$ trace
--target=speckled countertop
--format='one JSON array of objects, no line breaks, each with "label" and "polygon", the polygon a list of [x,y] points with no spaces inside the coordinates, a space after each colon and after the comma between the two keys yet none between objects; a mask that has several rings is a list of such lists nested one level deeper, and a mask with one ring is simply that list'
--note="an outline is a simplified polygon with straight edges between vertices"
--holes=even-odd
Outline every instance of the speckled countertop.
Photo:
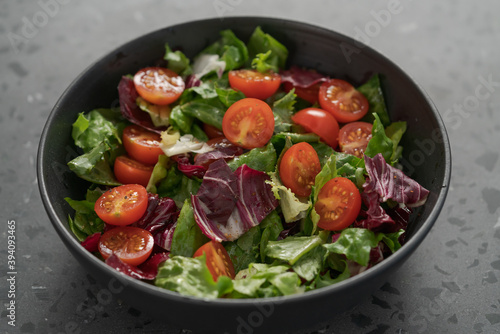
[{"label": "speckled countertop", "polygon": [[[431,232],[416,252],[382,288],[347,313],[331,316],[330,322],[311,329],[311,333],[500,333],[500,166],[499,160],[500,126],[500,19],[500,3],[496,1],[372,1],[368,2],[340,1],[245,1],[235,0],[187,1],[119,1],[26,0],[22,1],[0,1],[0,133],[1,153],[0,186],[2,224],[0,224],[0,293],[1,307],[0,332],[17,333],[190,333],[167,323],[152,319],[115,298],[97,299],[101,287],[76,262],[56,235],[42,206],[35,176],[37,146],[45,121],[58,98],[74,78],[96,59],[128,40],[162,27],[195,19],[231,15],[256,15],[280,17],[313,23],[359,39],[387,56],[411,75],[428,93],[443,116],[452,144],[453,168],[451,187],[442,213]],[[16,266],[16,327],[8,326],[7,227],[15,221],[17,241]],[[379,15],[388,9],[388,3],[396,4],[398,9],[388,17]]]}]

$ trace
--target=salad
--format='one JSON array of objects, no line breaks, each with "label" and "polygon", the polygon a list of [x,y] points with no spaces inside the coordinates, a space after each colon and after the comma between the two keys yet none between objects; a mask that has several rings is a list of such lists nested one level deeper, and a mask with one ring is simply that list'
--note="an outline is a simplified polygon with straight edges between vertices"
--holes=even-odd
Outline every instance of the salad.
[{"label": "salad", "polygon": [[64,198],[76,213],[68,218],[70,228],[84,247],[119,272],[180,294],[208,298],[257,298],[296,294],[331,285],[358,274],[382,261],[402,246],[412,208],[425,204],[428,191],[401,171],[398,162],[402,154],[401,139],[406,129],[406,122],[392,122],[389,117],[378,75],[374,74],[361,86],[299,66],[287,67],[288,49],[258,26],[245,44],[230,30],[221,31],[219,39],[192,58],[166,44],[164,58],[135,73],[124,74],[118,86],[119,108],[98,109],[79,114],[72,127],[72,138],[82,154],[68,162],[69,169],[90,183],[84,200]]}]

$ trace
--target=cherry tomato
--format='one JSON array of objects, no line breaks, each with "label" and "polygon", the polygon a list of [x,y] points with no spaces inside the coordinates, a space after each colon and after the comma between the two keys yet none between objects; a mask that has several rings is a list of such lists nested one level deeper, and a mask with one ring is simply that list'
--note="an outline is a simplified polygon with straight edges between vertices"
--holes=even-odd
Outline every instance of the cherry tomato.
[{"label": "cherry tomato", "polygon": [[363,158],[364,151],[366,150],[368,143],[372,137],[372,124],[365,122],[353,122],[345,125],[340,129],[339,136],[339,142],[340,148],[342,152],[354,155],[360,158]]},{"label": "cherry tomato", "polygon": [[321,167],[317,153],[311,145],[305,142],[294,144],[294,145],[287,150],[283,156],[280,163],[279,170],[280,177],[284,185],[292,190],[297,196],[309,196],[311,192],[311,188],[314,184],[316,175],[321,171]]},{"label": "cherry tomato", "polygon": [[320,219],[318,223],[318,227],[332,231],[338,231],[347,227],[353,223],[359,214],[361,207],[361,196],[359,191],[355,184],[347,178],[337,177],[330,180],[320,189],[315,207],[316,212],[320,215]]},{"label": "cherry tomato", "polygon": [[135,227],[126,226],[124,227],[118,227],[104,233],[99,240],[98,249],[104,259],[106,259],[114,253],[122,261],[131,265],[136,266],[146,261],[152,252],[154,244],[154,239],[151,233],[143,229]]},{"label": "cherry tomato", "polygon": [[295,88],[295,93],[298,97],[303,99],[313,104],[317,103],[318,101],[319,90],[321,85],[321,83],[317,83],[306,88],[293,86],[293,84],[289,82],[285,82],[283,86],[285,91],[288,92],[293,88]]},{"label": "cherry tomato", "polygon": [[100,196],[96,202],[94,208],[97,215],[106,223],[112,225],[129,225],[140,219],[146,211],[148,204],[148,195],[146,190],[143,186],[136,184],[127,184],[110,189]]},{"label": "cherry tomato", "polygon": [[281,81],[281,76],[273,72],[265,73],[261,73],[255,70],[245,69],[240,70],[233,70],[228,73],[228,77],[230,85],[233,89],[241,91],[246,97],[259,99],[263,100],[268,98],[274,94],[279,88]]},{"label": "cherry tomato", "polygon": [[338,140],[339,126],[337,120],[329,113],[321,109],[315,108],[308,108],[301,110],[292,116],[293,122],[302,126],[306,131],[315,133],[326,143],[333,148],[337,148]]},{"label": "cherry tomato", "polygon": [[223,132],[217,128],[213,126],[206,123],[203,123],[203,129],[205,133],[208,137],[210,139],[216,138],[224,136]]},{"label": "cherry tomato", "polygon": [[137,125],[130,125],[123,130],[123,142],[125,149],[130,157],[139,162],[146,164],[153,165],[157,163],[159,154],[160,155],[164,153],[160,147],[161,137],[159,134],[149,131]]},{"label": "cherry tomato", "polygon": [[154,166],[148,165],[143,164],[126,156],[120,156],[116,158],[114,165],[114,173],[116,178],[120,183],[127,184],[139,184],[146,187],[152,174]]},{"label": "cherry tomato", "polygon": [[269,105],[261,100],[253,98],[246,98],[236,102],[229,107],[223,118],[222,126],[225,137],[232,143],[238,146],[249,149],[264,146],[272,137],[274,129],[274,115]]},{"label": "cherry tomato", "polygon": [[194,253],[193,257],[197,257],[202,256],[205,252],[206,256],[206,263],[209,270],[214,280],[217,281],[220,276],[227,276],[234,280],[235,272],[233,264],[227,252],[222,244],[214,241],[210,241],[202,246]]},{"label": "cherry tomato", "polygon": [[321,108],[331,113],[336,118],[339,123],[346,123],[356,121],[362,118],[368,111],[369,106],[368,101],[364,95],[358,91],[349,83],[343,80],[337,79],[331,79],[321,84],[319,92],[319,103]]},{"label": "cherry tomato", "polygon": [[182,93],[185,87],[183,79],[176,73],[170,69],[159,67],[149,67],[139,70],[134,77],[134,84],[138,94],[148,102],[159,105],[167,105],[177,100]]}]

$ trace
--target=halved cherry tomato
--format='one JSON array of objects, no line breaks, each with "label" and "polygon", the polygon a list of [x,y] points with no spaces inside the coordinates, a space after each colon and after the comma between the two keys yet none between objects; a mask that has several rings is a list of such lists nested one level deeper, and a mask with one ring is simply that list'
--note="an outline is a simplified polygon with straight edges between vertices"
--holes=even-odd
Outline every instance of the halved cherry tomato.
[{"label": "halved cherry tomato", "polygon": [[289,82],[285,82],[283,86],[284,90],[288,93],[291,89],[295,88],[295,93],[298,97],[303,99],[313,104],[317,103],[318,101],[319,90],[321,85],[321,83],[317,83],[306,88],[293,86],[293,84]]},{"label": "halved cherry tomato", "polygon": [[154,166],[148,165],[143,164],[126,156],[120,156],[116,158],[114,165],[114,173],[116,178],[120,183],[127,184],[139,184],[146,187],[152,174]]},{"label": "halved cherry tomato", "polygon": [[336,148],[338,143],[339,126],[337,120],[329,113],[321,109],[315,108],[308,108],[301,110],[292,116],[293,122],[302,126],[306,131],[315,133],[326,143],[333,148]]},{"label": "halved cherry tomato", "polygon": [[123,142],[125,149],[130,157],[139,162],[146,164],[153,165],[157,163],[159,154],[160,155],[164,153],[160,147],[161,137],[159,134],[149,131],[137,125],[130,125],[123,130]]},{"label": "halved cherry tomato", "polygon": [[206,256],[206,263],[209,270],[214,280],[217,281],[220,276],[227,276],[234,280],[235,272],[233,264],[227,252],[221,243],[216,242],[212,240],[202,246],[194,253],[193,257],[197,257],[202,256],[205,252]]},{"label": "halved cherry tomato", "polygon": [[320,189],[315,207],[316,212],[320,215],[320,219],[318,223],[318,227],[332,231],[338,231],[347,227],[353,223],[359,214],[361,207],[361,196],[359,191],[355,184],[347,178],[341,177],[337,177],[330,180]]},{"label": "halved cherry tomato", "polygon": [[223,118],[222,126],[224,135],[229,141],[238,146],[249,149],[264,146],[272,137],[274,129],[274,115],[270,106],[266,103],[258,99],[252,98],[246,98],[236,102],[229,107]]},{"label": "halved cherry tomato", "polygon": [[339,136],[339,145],[342,152],[354,155],[360,158],[363,158],[364,151],[366,150],[368,143],[372,137],[372,124],[365,122],[353,122],[345,125],[340,129]]},{"label": "halved cherry tomato", "polygon": [[309,196],[311,192],[311,189],[314,184],[316,175],[321,171],[321,167],[317,153],[311,145],[305,142],[302,142],[295,144],[286,151],[281,160],[279,168],[279,172],[281,180],[285,186],[291,189],[297,196]]},{"label": "halved cherry tomato", "polygon": [[148,102],[159,105],[167,105],[177,100],[184,90],[185,84],[182,78],[175,72],[169,69],[161,67],[149,67],[139,70],[134,77],[134,84],[138,94]]},{"label": "halved cherry tomato", "polygon": [[203,129],[205,133],[208,137],[210,139],[216,138],[224,136],[223,132],[217,128],[213,126],[206,123],[203,123]]},{"label": "halved cherry tomato", "polygon": [[339,123],[346,123],[356,121],[362,118],[368,111],[369,106],[368,101],[364,95],[358,91],[349,83],[343,80],[337,79],[331,79],[321,84],[319,92],[319,103],[321,108],[331,113],[336,118]]},{"label": "halved cherry tomato", "polygon": [[135,227],[126,226],[124,227],[118,227],[104,233],[99,240],[98,249],[104,259],[106,259],[114,253],[122,261],[131,265],[136,266],[146,261],[152,252],[154,244],[154,239],[151,233],[143,229]]},{"label": "halved cherry tomato", "polygon": [[148,204],[148,195],[146,190],[143,186],[136,184],[127,184],[110,189],[100,196],[96,202],[94,208],[96,213],[102,220],[108,224],[121,226],[125,225],[129,225],[140,219],[146,211]]},{"label": "halved cherry tomato", "polygon": [[281,81],[281,75],[272,72],[266,73],[261,73],[255,70],[245,69],[241,70],[233,70],[228,73],[228,77],[230,85],[233,89],[241,91],[246,97],[255,98],[263,100],[268,98],[274,94],[279,88]]}]

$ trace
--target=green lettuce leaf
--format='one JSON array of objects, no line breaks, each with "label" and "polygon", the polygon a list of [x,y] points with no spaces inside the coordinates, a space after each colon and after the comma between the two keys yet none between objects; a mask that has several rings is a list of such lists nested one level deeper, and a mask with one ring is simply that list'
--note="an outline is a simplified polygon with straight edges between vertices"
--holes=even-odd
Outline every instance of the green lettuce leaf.
[{"label": "green lettuce leaf", "polygon": [[194,120],[194,117],[189,116],[188,114],[183,112],[181,105],[176,105],[172,110],[170,114],[169,123],[175,128],[179,130],[184,134],[186,133],[190,133]]},{"label": "green lettuce leaf", "polygon": [[290,131],[293,123],[291,117],[294,111],[294,105],[296,101],[296,96],[293,89],[280,99],[274,102],[273,106],[273,110],[274,118],[275,122],[274,133],[286,132]]},{"label": "green lettuce leaf", "polygon": [[271,180],[269,183],[276,199],[278,199],[281,207],[284,218],[287,223],[294,222],[301,219],[306,217],[308,211],[311,207],[311,201],[304,202],[299,199],[291,190],[283,185],[280,180],[276,172],[270,174]]},{"label": "green lettuce leaf", "polygon": [[391,251],[393,253],[401,248],[401,245],[399,241],[399,237],[406,232],[402,229],[401,229],[397,232],[384,234],[382,241],[386,244]]},{"label": "green lettuce leaf", "polygon": [[217,41],[203,50],[200,54],[216,54],[220,56],[220,60],[226,62],[225,71],[233,70],[242,66],[246,63],[249,58],[248,50],[246,45],[239,39],[236,36],[231,30],[224,30],[220,32],[221,38]]},{"label": "green lettuce leaf", "polygon": [[264,260],[265,256],[264,252],[269,240],[276,240],[283,229],[280,218],[276,211],[272,211],[259,225],[253,227],[234,242],[229,242],[225,243],[225,247],[233,263],[236,273],[246,268],[252,263]]},{"label": "green lettuce leaf", "polygon": [[146,189],[149,192],[155,194],[157,193],[157,184],[167,176],[167,171],[170,164],[170,158],[163,154],[158,157],[158,161],[155,165],[151,176],[147,186]]},{"label": "green lettuce leaf", "polygon": [[99,197],[103,194],[103,191],[98,188],[94,190],[87,190],[86,199],[84,200],[74,200],[68,197],[64,200],[75,210],[75,214],[73,220],[70,215],[68,218],[70,228],[79,241],[84,241],[89,236],[97,232],[102,232],[104,227],[104,223],[97,215],[94,210],[95,203]]},{"label": "green lettuce leaf", "polygon": [[259,257],[259,248],[258,246],[261,239],[261,230],[258,226],[254,226],[239,238],[233,242],[226,242],[225,247],[230,257],[236,272],[238,272],[248,267],[252,263],[257,262]]},{"label": "green lettuce leaf", "polygon": [[232,291],[233,287],[232,281],[229,277],[223,276],[219,277],[217,282],[214,281],[205,263],[206,259],[204,255],[200,257],[194,258],[179,256],[173,256],[159,266],[157,276],[154,282],[155,285],[162,288],[177,292],[183,295],[192,296],[203,298],[218,298]]},{"label": "green lettuce leaf", "polygon": [[398,144],[406,130],[406,122],[397,122],[391,123],[386,129],[382,124],[377,114],[373,114],[375,119],[372,130],[372,138],[368,144],[365,154],[370,157],[373,158],[376,154],[381,153],[389,164],[393,165],[398,161],[402,154],[402,147]]},{"label": "green lettuce leaf", "polygon": [[192,125],[191,132],[192,135],[201,142],[206,142],[210,139],[209,138],[206,134],[201,125],[197,123],[196,123]]},{"label": "green lettuce leaf", "polygon": [[265,34],[259,26],[254,31],[249,40],[247,44],[249,59],[254,59],[257,54],[265,53],[271,50],[271,54],[266,61],[273,66],[281,69],[285,67],[288,55],[288,51],[286,47],[270,35],[266,33]]},{"label": "green lettuce leaf", "polygon": [[332,154],[336,153],[337,152],[333,150],[333,148],[328,145],[321,142],[311,142],[310,144],[315,150],[317,152],[321,167],[325,165]]},{"label": "green lettuce leaf", "polygon": [[299,277],[296,273],[292,272],[287,272],[277,275],[268,279],[269,282],[278,289],[281,294],[285,296],[290,295],[302,293],[306,290],[302,285],[301,287],[301,281]]},{"label": "green lettuce leaf", "polygon": [[372,158],[379,153],[381,153],[387,162],[391,164],[391,158],[394,152],[394,145],[392,140],[386,135],[384,126],[376,113],[372,113],[375,119],[373,124],[372,133],[372,137],[369,142],[365,151],[365,153],[367,156]]},{"label": "green lettuce leaf", "polygon": [[269,62],[274,58],[270,58],[272,51],[270,50],[265,53],[260,53],[255,56],[251,63],[251,67],[261,73],[266,73],[270,71],[272,71],[276,73],[279,72],[279,68],[276,66],[275,62],[273,63]]},{"label": "green lettuce leaf", "polygon": [[364,84],[356,89],[363,94],[367,99],[369,103],[369,108],[370,112],[361,120],[366,122],[373,123],[375,119],[372,112],[376,113],[379,118],[382,125],[387,126],[391,123],[385,102],[380,82],[379,75],[375,74]]},{"label": "green lettuce leaf", "polygon": [[320,139],[317,135],[310,133],[302,134],[290,132],[283,132],[276,134],[271,138],[271,142],[275,148],[278,155],[281,155],[286,143],[287,139],[293,144],[301,142],[307,142],[311,144],[314,143],[319,143]]},{"label": "green lettuce leaf", "polygon": [[276,241],[283,230],[283,226],[280,217],[275,209],[258,225],[262,233],[260,243],[259,245],[261,261],[264,262],[266,255],[266,251],[267,245],[269,241]]},{"label": "green lettuce leaf", "polygon": [[340,176],[345,177],[349,179],[360,188],[361,188],[365,181],[364,173],[365,169],[364,159],[359,158],[353,155],[348,154],[339,152],[334,152],[336,164],[337,175]]},{"label": "green lettuce leaf", "polygon": [[157,187],[157,192],[160,197],[169,197],[173,199],[178,207],[182,206],[186,199],[190,198],[192,194],[196,194],[200,186],[201,186],[202,180],[195,178],[190,178],[185,175],[177,169],[176,165],[172,165],[167,171],[167,173],[164,179],[160,181],[159,185]]},{"label": "green lettuce leaf", "polygon": [[402,230],[398,232],[389,234],[380,233],[376,233],[370,230],[362,228],[347,228],[342,231],[336,242],[322,245],[330,252],[345,255],[347,259],[351,260],[363,266],[367,266],[369,262],[370,254],[371,249],[377,246],[382,240],[393,252],[401,247],[398,238],[403,232]]},{"label": "green lettuce leaf", "polygon": [[68,166],[77,176],[90,182],[102,185],[116,186],[121,184],[115,179],[111,166],[111,162],[117,154],[116,151],[124,151],[122,145],[112,144],[105,140],[88,152],[83,154],[68,162]]},{"label": "green lettuce leaf", "polygon": [[307,281],[313,280],[323,269],[325,260],[325,256],[327,252],[323,247],[317,247],[312,250],[300,258],[291,268],[302,278]]},{"label": "green lettuce leaf", "polygon": [[245,164],[249,167],[253,169],[269,173],[275,170],[277,158],[276,153],[274,146],[269,142],[265,147],[255,148],[241,155],[236,157],[232,160],[228,162],[229,167],[234,171],[239,167]]},{"label": "green lettuce leaf", "polygon": [[179,99],[179,105],[182,105],[195,99],[210,99],[218,96],[216,89],[216,84],[219,80],[215,77],[214,80],[203,80],[199,86],[195,86],[185,89]]},{"label": "green lettuce leaf", "polygon": [[181,209],[174,232],[172,239],[170,254],[172,256],[178,255],[188,257],[192,257],[198,248],[209,241],[210,241],[202,232],[195,220],[193,210],[190,199],[186,199]]},{"label": "green lettuce leaf", "polygon": [[76,146],[80,147],[85,153],[68,162],[68,166],[75,174],[84,179],[93,183],[104,185],[120,185],[120,183],[116,180],[112,171],[114,160],[117,156],[125,153],[121,142],[121,138],[123,130],[129,123],[122,118],[118,109],[97,109],[85,114],[80,114],[73,125],[72,134]]},{"label": "green lettuce leaf", "polygon": [[333,154],[327,161],[315,178],[315,183],[312,190],[314,204],[317,200],[319,192],[324,185],[330,180],[337,177],[336,162],[336,158]]},{"label": "green lettuce leaf", "polygon": [[332,272],[328,271],[324,274],[319,274],[315,279],[312,285],[308,287],[308,290],[317,289],[331,285],[340,282],[349,278],[350,276],[350,272],[347,265],[345,265],[345,260],[344,263],[344,270],[338,275],[335,276],[337,277],[332,277]]},{"label": "green lettuce leaf", "polygon": [[318,234],[313,236],[298,236],[290,236],[284,239],[276,241],[269,241],[266,250],[266,256],[275,259],[281,260],[286,262],[292,265],[296,263],[302,256],[311,251],[311,250],[324,243],[324,241]]},{"label": "green lettuce leaf", "polygon": [[80,113],[72,128],[72,136],[76,146],[80,147],[86,153],[90,151],[102,142],[106,140],[120,144],[122,132],[127,123],[123,120],[119,114],[119,110],[111,109],[95,109],[86,114]]},{"label": "green lettuce leaf", "polygon": [[209,99],[199,98],[194,99],[191,101],[175,107],[172,111],[170,118],[171,123],[176,125],[180,130],[186,133],[190,133],[192,122],[193,119],[197,119],[202,122],[213,126],[219,129],[222,129],[222,120],[227,108],[223,104],[218,97],[217,92],[215,97]]},{"label": "green lettuce leaf", "polygon": [[271,265],[259,263],[253,263],[246,269],[239,273],[233,283],[234,290],[230,297],[237,298],[255,298],[270,297],[297,294],[305,291],[305,289],[301,284],[301,280],[297,274],[289,271],[289,266],[283,265]]},{"label": "green lettuce leaf", "polygon": [[164,59],[167,60],[167,67],[171,70],[184,77],[192,73],[192,70],[190,64],[190,60],[185,54],[178,50],[172,51],[167,42],[165,45],[165,52]]},{"label": "green lettuce leaf", "polygon": [[372,248],[376,247],[382,238],[382,235],[377,235],[373,232],[367,229],[357,228],[347,228],[342,231],[340,236],[336,242],[323,245],[329,252],[345,255],[347,259],[352,260],[361,265],[364,266],[368,265],[370,252]]},{"label": "green lettuce leaf", "polygon": [[406,122],[392,122],[385,130],[386,135],[390,138],[393,143],[393,153],[390,159],[391,161],[391,166],[398,162],[402,155],[403,148],[399,144],[402,137],[406,131],[407,125],[406,127]]},{"label": "green lettuce leaf", "polygon": [[234,103],[244,98],[245,98],[245,96],[242,92],[229,88],[222,88],[216,87],[216,92],[219,99],[225,107],[229,107]]},{"label": "green lettuce leaf", "polygon": [[170,124],[169,119],[171,110],[169,106],[161,106],[149,103],[141,97],[136,98],[136,103],[142,111],[144,111],[148,113],[154,126],[160,127],[163,126],[169,126]]},{"label": "green lettuce leaf", "polygon": [[266,278],[258,278],[248,277],[245,278],[233,280],[233,286],[234,290],[231,297],[236,298],[245,298],[258,297],[260,290],[261,286],[266,282]]}]

